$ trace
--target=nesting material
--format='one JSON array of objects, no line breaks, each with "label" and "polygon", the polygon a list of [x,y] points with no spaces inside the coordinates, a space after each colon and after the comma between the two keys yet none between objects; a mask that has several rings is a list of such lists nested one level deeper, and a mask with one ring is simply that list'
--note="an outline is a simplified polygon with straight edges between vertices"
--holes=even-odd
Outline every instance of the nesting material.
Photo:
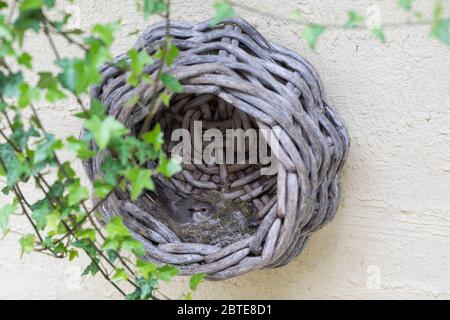
[{"label": "nesting material", "polygon": [[[183,164],[183,171],[170,178],[154,177],[162,189],[176,193],[176,197],[196,199],[214,204],[217,210],[200,223],[179,223],[171,219],[157,192],[147,191],[137,202],[132,202],[126,192],[116,191],[98,209],[107,218],[120,214],[134,236],[143,243],[147,251],[146,259],[162,264],[167,263],[176,265],[184,275],[204,273],[211,279],[224,279],[262,268],[273,268],[286,264],[300,253],[311,234],[332,220],[339,204],[339,175],[347,157],[349,146],[348,134],[341,118],[326,102],[323,87],[317,71],[304,58],[289,50],[266,40],[247,22],[239,18],[229,18],[217,27],[210,27],[209,21],[198,24],[178,21],[170,21],[170,36],[182,53],[168,71],[184,85],[183,93],[174,95],[168,108],[161,106],[153,113],[152,124],[160,122],[166,138],[165,150],[169,152],[173,146],[170,137],[174,130],[183,128],[192,133],[194,121],[202,121],[203,129],[216,129],[222,132],[228,129],[265,129],[279,142],[276,146],[267,138],[270,149],[278,161],[278,169],[273,175],[260,174],[262,163],[226,164]],[[108,113],[129,127],[134,135],[138,133],[148,112],[148,104],[152,97],[152,85],[144,81],[134,88],[127,83],[128,73],[109,65],[102,68],[103,82],[92,89],[92,97],[101,101],[108,109]],[[165,22],[160,22],[146,28],[134,47],[152,54],[160,47],[165,35]],[[102,175],[101,165],[105,150],[83,165],[92,180]],[[155,79],[159,63],[146,66],[145,72]],[[139,102],[130,108],[130,101],[135,102],[135,96],[139,96]],[[128,60],[127,55],[120,55],[117,60]],[[259,148],[259,144],[252,144],[247,147]]]}]

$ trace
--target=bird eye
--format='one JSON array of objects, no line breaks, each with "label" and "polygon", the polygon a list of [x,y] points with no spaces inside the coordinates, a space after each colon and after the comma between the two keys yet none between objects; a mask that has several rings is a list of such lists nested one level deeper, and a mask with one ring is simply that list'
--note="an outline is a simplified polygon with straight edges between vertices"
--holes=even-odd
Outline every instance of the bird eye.
[{"label": "bird eye", "polygon": [[203,207],[204,208],[201,208],[202,213],[203,212],[206,212],[207,210],[207,209]]}]

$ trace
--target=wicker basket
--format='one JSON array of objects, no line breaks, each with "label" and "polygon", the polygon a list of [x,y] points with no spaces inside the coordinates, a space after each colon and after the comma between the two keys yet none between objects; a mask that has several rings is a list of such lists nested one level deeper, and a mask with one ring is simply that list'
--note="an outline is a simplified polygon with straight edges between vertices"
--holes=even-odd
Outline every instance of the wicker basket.
[{"label": "wicker basket", "polygon": [[[229,200],[239,200],[248,204],[253,210],[254,229],[227,243],[201,242],[185,242],[162,218],[155,204],[159,194],[149,194],[132,203],[124,192],[115,192],[98,210],[107,218],[120,214],[135,237],[145,245],[148,260],[176,265],[183,275],[206,273],[209,279],[224,279],[262,268],[273,268],[286,264],[300,253],[311,234],[332,220],[337,210],[339,199],[339,175],[347,157],[349,146],[348,134],[342,120],[325,101],[323,86],[316,71],[310,63],[290,50],[267,41],[247,22],[239,18],[230,18],[213,28],[208,21],[198,24],[170,21],[170,34],[181,53],[169,71],[184,85],[183,93],[172,96],[170,108],[160,106],[154,116],[154,123],[160,122],[167,138],[174,129],[181,128],[192,130],[192,122],[202,120],[205,127],[223,130],[230,128],[255,128],[268,130],[280,143],[276,151],[268,142],[278,161],[278,172],[273,176],[260,175],[258,164],[185,164],[182,172],[169,179],[155,177],[165,187],[187,197],[200,195],[213,191]],[[144,81],[134,88],[127,83],[128,73],[106,65],[102,70],[103,82],[92,90],[92,95],[106,105],[109,113],[136,133],[147,113],[147,109],[140,107],[129,108],[126,103],[139,94],[141,105],[147,105],[151,97],[151,85]],[[148,27],[134,46],[151,54],[159,48],[165,35],[165,22],[160,22]],[[102,174],[100,168],[104,155],[101,151],[95,158],[84,164],[89,176],[92,180]],[[146,72],[154,78],[158,67],[158,63],[146,67]],[[120,55],[117,60],[127,60],[127,55]],[[232,229],[223,231],[233,233]]]}]

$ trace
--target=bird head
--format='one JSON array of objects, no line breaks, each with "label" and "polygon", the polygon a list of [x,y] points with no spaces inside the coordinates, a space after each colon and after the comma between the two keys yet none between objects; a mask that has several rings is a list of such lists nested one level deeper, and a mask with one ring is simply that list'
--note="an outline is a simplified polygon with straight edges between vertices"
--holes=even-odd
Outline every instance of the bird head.
[{"label": "bird head", "polygon": [[176,202],[176,206],[179,212],[187,219],[182,219],[187,222],[196,223],[201,223],[209,220],[212,216],[217,210],[215,206],[210,203],[192,198],[185,198]]}]

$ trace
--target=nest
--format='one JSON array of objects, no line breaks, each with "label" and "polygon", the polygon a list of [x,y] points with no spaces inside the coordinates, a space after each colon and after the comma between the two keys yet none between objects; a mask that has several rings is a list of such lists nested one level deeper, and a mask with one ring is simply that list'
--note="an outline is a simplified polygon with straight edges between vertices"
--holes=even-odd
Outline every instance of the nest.
[{"label": "nest", "polygon": [[[277,171],[270,174],[261,174],[262,163],[183,163],[183,171],[170,178],[153,177],[159,186],[155,192],[148,191],[133,203],[128,192],[116,191],[98,208],[105,218],[121,215],[134,236],[143,243],[147,251],[146,259],[162,264],[167,263],[177,266],[183,275],[206,273],[209,279],[224,279],[262,268],[272,268],[285,265],[301,252],[310,235],[333,219],[339,203],[339,175],[348,154],[349,140],[343,121],[332,109],[325,100],[323,87],[318,74],[311,64],[293,52],[266,40],[247,22],[239,18],[228,18],[219,26],[211,27],[208,21],[198,24],[170,20],[170,37],[181,53],[168,71],[183,84],[183,92],[172,96],[169,107],[157,106],[152,115],[152,124],[160,122],[165,135],[165,149],[168,153],[173,146],[168,139],[176,129],[184,129],[192,133],[194,121],[202,121],[203,130],[214,129],[219,133],[229,129],[254,129],[266,132],[256,143],[246,143],[247,147],[259,149],[261,139],[268,143],[270,156],[277,161]],[[107,107],[108,113],[123,123],[135,134],[139,132],[148,113],[149,102],[152,98],[152,85],[144,81],[134,88],[127,83],[128,73],[109,64],[102,69],[103,81],[92,90],[92,95]],[[160,199],[165,191],[173,192],[177,197],[196,199],[214,204],[217,209],[208,219],[199,223],[179,223],[170,218],[167,207]],[[147,28],[136,43],[135,48],[153,54],[162,44],[165,34],[165,22],[159,22]],[[103,174],[100,170],[104,152],[100,153],[84,165],[91,180]],[[159,62],[146,67],[145,72],[155,79]],[[137,95],[140,101],[131,108],[130,103]],[[127,55],[120,55],[116,61],[127,61]]]}]

